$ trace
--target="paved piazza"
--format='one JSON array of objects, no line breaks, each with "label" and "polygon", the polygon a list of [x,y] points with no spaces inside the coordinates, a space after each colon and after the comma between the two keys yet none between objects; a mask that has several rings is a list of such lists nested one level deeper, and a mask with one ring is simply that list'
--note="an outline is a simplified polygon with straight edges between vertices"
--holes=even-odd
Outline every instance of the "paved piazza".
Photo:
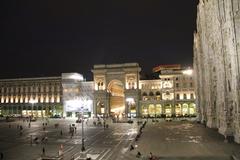
[{"label": "paved piazza", "polygon": [[[173,122],[164,122],[166,121],[156,122],[148,121],[138,141],[135,142],[135,138],[140,127],[136,123],[132,124],[122,123],[112,123],[109,119],[106,124],[109,124],[109,128],[104,129],[103,126],[93,126],[93,120],[89,120],[87,125],[84,125],[85,137],[85,144],[86,150],[85,154],[81,154],[81,124],[76,124],[77,128],[76,133],[72,138],[69,132],[69,125],[75,122],[72,120],[49,119],[49,122],[44,132],[42,123],[46,121],[39,120],[31,123],[30,129],[27,122],[20,121],[10,122],[0,122],[0,151],[4,153],[4,159],[9,160],[40,160],[42,153],[42,148],[45,147],[45,155],[52,157],[57,156],[62,144],[63,150],[62,148],[64,160],[70,160],[73,156],[75,160],[82,159],[86,156],[99,160],[115,160],[146,159],[150,152],[159,159],[229,159],[232,154],[240,151],[240,145],[233,143],[225,143],[223,137],[214,130],[206,128],[202,125],[194,122],[183,121]],[[23,125],[23,134],[21,135],[17,125]],[[43,136],[48,136],[47,142],[41,142]],[[132,143],[136,148],[130,152],[129,147]],[[141,158],[136,158],[137,150],[142,154]],[[40,140],[38,144],[33,141],[36,137]],[[55,124],[60,124],[56,129]],[[33,142],[31,146],[31,137],[32,136]],[[61,130],[63,131],[63,135],[61,135]]]}]

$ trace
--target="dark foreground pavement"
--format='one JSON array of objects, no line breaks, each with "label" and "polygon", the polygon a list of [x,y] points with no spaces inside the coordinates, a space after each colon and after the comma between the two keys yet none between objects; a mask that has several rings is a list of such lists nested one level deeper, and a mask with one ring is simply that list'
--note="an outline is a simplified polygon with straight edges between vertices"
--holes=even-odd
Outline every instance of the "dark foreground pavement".
[{"label": "dark foreground pavement", "polygon": [[207,128],[200,124],[193,122],[184,121],[162,122],[158,122],[154,123],[149,121],[144,129],[141,137],[138,141],[133,143],[133,144],[137,146],[130,154],[133,156],[135,156],[138,150],[142,155],[142,159],[146,159],[149,155],[150,151],[155,156],[162,160],[168,159],[169,160],[230,160],[233,153],[239,155],[240,151],[240,145],[235,143],[224,143],[224,137],[215,130]]},{"label": "dark foreground pavement", "polygon": [[[49,157],[57,157],[59,150],[63,147],[62,151],[64,160],[69,160],[74,157],[74,160],[86,159],[86,157],[92,157],[92,160],[119,160],[148,159],[149,154],[151,151],[155,159],[166,160],[230,160],[231,154],[240,152],[240,145],[233,143],[224,143],[224,137],[217,133],[217,131],[207,128],[200,124],[193,122],[184,121],[172,122],[167,122],[163,121],[154,123],[149,120],[144,129],[142,134],[136,142],[135,138],[141,125],[124,123],[112,123],[108,120],[109,128],[105,129],[101,126],[94,126],[91,120],[88,125],[84,125],[86,151],[81,153],[81,140],[82,136],[81,131],[81,124],[76,124],[77,130],[73,137],[69,134],[69,124],[74,123],[74,120],[50,120],[44,131],[41,120],[32,123],[30,128],[28,128],[28,123],[20,121],[7,123],[2,121],[0,124],[0,152],[4,152],[4,160],[40,160],[42,155],[42,148],[45,147],[45,155]],[[31,135],[33,138],[37,137],[40,139],[45,136],[49,137],[47,142],[31,143]],[[23,135],[19,136],[19,130],[16,125],[23,125]],[[129,148],[131,144],[135,146],[134,150],[130,152]],[[137,150],[141,153],[141,158],[136,158]],[[55,123],[59,123],[59,127],[55,128]],[[63,135],[60,134],[62,129]],[[9,124],[11,124],[11,128],[9,128]]]}]

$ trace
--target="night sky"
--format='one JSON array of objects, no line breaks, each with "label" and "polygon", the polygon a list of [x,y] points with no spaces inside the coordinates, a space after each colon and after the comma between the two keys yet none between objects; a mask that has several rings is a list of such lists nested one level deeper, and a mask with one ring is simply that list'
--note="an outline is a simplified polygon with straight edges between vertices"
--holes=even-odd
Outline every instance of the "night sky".
[{"label": "night sky", "polygon": [[108,64],[117,63],[138,62],[142,68],[142,74],[151,73],[151,69],[160,64],[174,64],[178,63],[187,66],[192,66],[193,53],[192,49],[193,41],[193,33],[195,29],[197,0],[114,0],[110,1],[102,0],[80,0],[76,1],[64,0],[65,1],[57,0],[40,1],[30,0],[19,0],[15,1],[9,0],[1,0],[0,5],[1,20],[0,49],[1,56],[0,69],[0,78],[14,78],[27,77],[50,76],[59,76],[64,72],[75,72],[82,73],[88,80],[92,79],[92,75],[91,70],[94,64]]}]

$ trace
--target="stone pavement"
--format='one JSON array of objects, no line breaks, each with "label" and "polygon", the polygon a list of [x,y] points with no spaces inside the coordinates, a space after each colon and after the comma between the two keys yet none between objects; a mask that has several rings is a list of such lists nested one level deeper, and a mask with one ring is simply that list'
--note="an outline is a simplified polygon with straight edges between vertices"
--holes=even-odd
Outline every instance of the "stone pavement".
[{"label": "stone pavement", "polygon": [[240,149],[240,145],[235,143],[224,143],[224,137],[215,130],[207,128],[205,128],[202,124],[198,124],[194,122],[183,121],[163,122],[158,122],[154,123],[149,121],[144,129],[140,139],[136,142],[131,143],[137,147],[132,151],[129,152],[129,157],[136,157],[137,151],[140,151],[142,155],[142,159],[146,159],[151,151],[154,156],[161,158],[155,158],[163,160],[165,159],[174,160],[188,160],[192,159],[201,160],[230,160],[234,152],[239,156]]}]

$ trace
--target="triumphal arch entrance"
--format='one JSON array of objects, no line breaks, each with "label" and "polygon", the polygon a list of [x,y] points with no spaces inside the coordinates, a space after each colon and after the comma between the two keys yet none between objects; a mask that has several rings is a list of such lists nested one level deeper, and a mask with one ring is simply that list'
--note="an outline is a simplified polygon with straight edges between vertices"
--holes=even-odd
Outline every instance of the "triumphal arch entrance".
[{"label": "triumphal arch entrance", "polygon": [[101,116],[105,117],[112,116],[120,118],[123,117],[137,117],[139,114],[139,98],[140,94],[139,85],[139,73],[141,70],[138,63],[125,63],[123,64],[97,65],[94,65],[92,70],[94,78],[94,87],[95,85],[94,94],[94,114],[97,116]]}]

